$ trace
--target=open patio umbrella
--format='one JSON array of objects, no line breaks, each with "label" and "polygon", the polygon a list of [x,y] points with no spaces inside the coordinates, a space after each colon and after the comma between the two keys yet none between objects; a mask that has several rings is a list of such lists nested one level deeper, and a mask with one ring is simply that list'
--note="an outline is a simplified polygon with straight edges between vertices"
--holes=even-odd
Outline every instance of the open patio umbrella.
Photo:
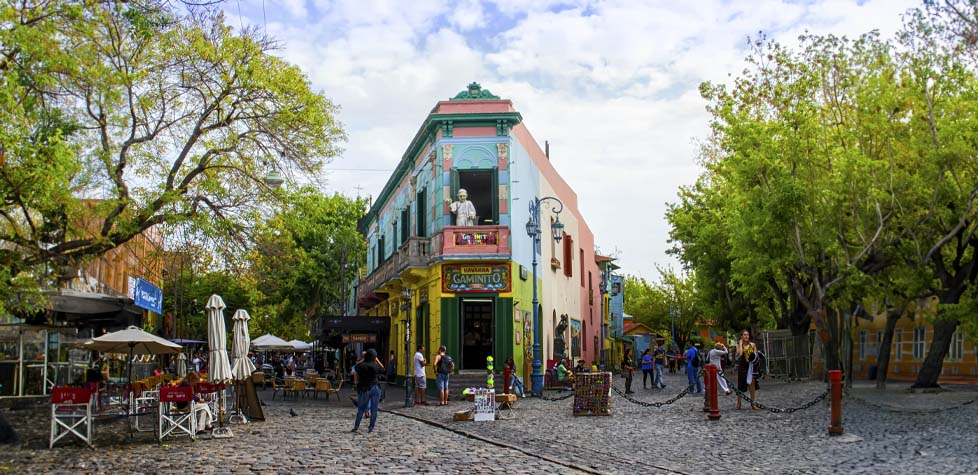
[{"label": "open patio umbrella", "polygon": [[[209,299],[205,308],[208,314],[208,344],[209,350],[208,373],[208,382],[214,384],[223,384],[231,381],[231,370],[227,350],[227,336],[223,313],[225,305],[220,296],[214,294]],[[221,429],[212,432],[213,437],[229,437],[234,435],[223,428],[223,415],[225,399],[225,393],[222,389],[219,403],[218,420]]]},{"label": "open patio umbrella", "polygon": [[[179,345],[146,332],[136,326],[130,326],[124,330],[106,334],[85,343],[84,348],[105,353],[128,353],[128,381],[131,388],[132,382],[132,362],[134,354],[148,355],[178,353],[183,348]],[[130,436],[133,429],[130,423]]]},{"label": "open patio umbrella", "polygon": [[294,351],[295,347],[290,343],[274,335],[266,334],[257,338],[250,343],[253,351]]},{"label": "open patio umbrella", "polygon": [[295,350],[301,352],[308,351],[312,349],[312,345],[297,339],[288,342]]}]

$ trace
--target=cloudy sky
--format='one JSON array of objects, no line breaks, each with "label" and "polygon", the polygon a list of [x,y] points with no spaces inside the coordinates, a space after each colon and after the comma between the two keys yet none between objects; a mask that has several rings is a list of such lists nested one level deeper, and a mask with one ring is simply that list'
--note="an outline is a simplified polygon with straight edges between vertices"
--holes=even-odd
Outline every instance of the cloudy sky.
[{"label": "cloudy sky", "polygon": [[412,1],[386,0],[227,0],[223,5],[231,26],[259,25],[282,42],[281,55],[304,69],[313,84],[341,107],[340,119],[349,135],[342,156],[327,166],[326,191],[352,195],[377,195],[426,115],[438,100],[446,100],[475,80],[498,96],[512,100],[537,142],[550,141],[552,162],[579,195],[579,203],[602,253],[617,253],[625,272],[655,279],[655,264],[678,265],[666,254],[668,225],[664,218],[665,204],[675,200],[678,187],[693,183],[698,173],[694,141],[706,135],[708,118],[697,88],[702,81],[727,82],[742,69],[747,38],[763,30],[768,37],[790,44],[804,31],[854,36],[876,29],[889,38],[900,26],[902,13],[922,2],[911,0],[724,1],[720,0],[662,1],[514,0]]}]

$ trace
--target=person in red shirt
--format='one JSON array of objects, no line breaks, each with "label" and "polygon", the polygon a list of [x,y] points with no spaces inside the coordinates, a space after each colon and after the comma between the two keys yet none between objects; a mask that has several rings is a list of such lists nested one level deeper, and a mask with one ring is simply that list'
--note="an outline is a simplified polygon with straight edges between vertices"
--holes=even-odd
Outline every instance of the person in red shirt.
[{"label": "person in red shirt", "polygon": [[514,370],[515,366],[515,362],[512,357],[508,357],[505,361],[503,371],[504,369],[504,383],[503,394],[509,394],[509,390],[511,383],[512,374]]}]

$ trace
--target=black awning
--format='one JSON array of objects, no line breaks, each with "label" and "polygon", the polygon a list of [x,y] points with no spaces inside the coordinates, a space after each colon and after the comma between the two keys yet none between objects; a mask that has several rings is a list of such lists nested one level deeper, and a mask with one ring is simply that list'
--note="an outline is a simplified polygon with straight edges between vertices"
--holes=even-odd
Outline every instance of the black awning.
[{"label": "black awning", "polygon": [[315,333],[321,334],[335,331],[340,333],[359,332],[368,332],[387,333],[390,329],[390,317],[356,316],[332,316],[319,318]]}]

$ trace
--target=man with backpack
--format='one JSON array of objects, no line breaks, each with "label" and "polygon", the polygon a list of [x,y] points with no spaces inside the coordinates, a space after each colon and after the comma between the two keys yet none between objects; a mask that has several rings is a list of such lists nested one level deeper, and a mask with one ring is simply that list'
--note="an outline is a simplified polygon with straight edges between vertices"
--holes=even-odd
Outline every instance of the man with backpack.
[{"label": "man with backpack", "polygon": [[449,389],[449,379],[450,375],[454,370],[454,362],[452,358],[446,354],[447,349],[445,345],[441,345],[435,360],[436,378],[436,385],[440,394],[440,406],[448,405]]},{"label": "man with backpack", "polygon": [[698,373],[701,366],[701,362],[699,356],[699,351],[693,345],[693,341],[687,341],[687,349],[685,353],[687,378],[688,378],[689,392],[694,392],[694,383],[695,385],[696,393],[702,393],[702,384],[698,376]]}]

